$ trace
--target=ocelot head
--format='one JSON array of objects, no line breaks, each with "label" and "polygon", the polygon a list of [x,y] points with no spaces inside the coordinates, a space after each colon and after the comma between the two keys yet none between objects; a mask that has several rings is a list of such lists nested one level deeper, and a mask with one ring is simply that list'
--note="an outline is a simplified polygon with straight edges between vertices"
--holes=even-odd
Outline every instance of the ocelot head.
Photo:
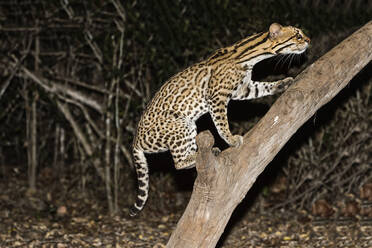
[{"label": "ocelot head", "polygon": [[268,35],[271,42],[271,50],[272,54],[300,54],[304,52],[308,47],[310,43],[310,39],[299,29],[291,26],[284,27],[277,23],[270,24],[270,26]]}]

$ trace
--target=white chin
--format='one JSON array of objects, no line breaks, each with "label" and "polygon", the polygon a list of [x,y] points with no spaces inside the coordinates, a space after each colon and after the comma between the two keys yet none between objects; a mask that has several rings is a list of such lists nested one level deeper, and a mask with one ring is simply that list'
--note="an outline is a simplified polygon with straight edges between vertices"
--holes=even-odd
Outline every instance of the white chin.
[{"label": "white chin", "polygon": [[301,50],[295,51],[291,52],[295,54],[300,54],[304,52],[305,52],[306,48]]},{"label": "white chin", "polygon": [[284,54],[301,54],[306,51],[307,47],[306,47],[301,50],[295,50],[285,51]]},{"label": "white chin", "polygon": [[307,47],[308,49],[308,43],[303,49],[297,50],[293,50],[285,51],[284,54],[301,54],[306,51]]}]

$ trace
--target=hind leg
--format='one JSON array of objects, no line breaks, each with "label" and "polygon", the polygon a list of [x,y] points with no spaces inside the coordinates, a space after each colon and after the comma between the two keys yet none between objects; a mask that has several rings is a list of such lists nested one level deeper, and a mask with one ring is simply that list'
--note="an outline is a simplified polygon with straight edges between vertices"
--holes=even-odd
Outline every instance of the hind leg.
[{"label": "hind leg", "polygon": [[175,165],[176,169],[186,169],[195,167],[195,163],[196,157],[197,147],[195,138],[197,134],[195,122],[191,122],[193,123],[177,120],[175,131],[171,133],[171,137],[169,140],[169,148],[173,158]]}]

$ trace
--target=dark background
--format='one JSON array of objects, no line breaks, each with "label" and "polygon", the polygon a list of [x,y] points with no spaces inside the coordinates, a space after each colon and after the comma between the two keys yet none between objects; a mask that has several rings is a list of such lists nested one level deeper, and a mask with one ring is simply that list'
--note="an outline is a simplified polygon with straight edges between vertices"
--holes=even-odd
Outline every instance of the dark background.
[{"label": "dark background", "polygon": [[[260,80],[272,80],[289,76],[294,77],[310,64],[370,20],[372,15],[372,0],[314,1],[230,1],[226,0],[204,1],[179,0],[142,1],[0,1],[0,180],[5,198],[0,198],[0,211],[18,206],[19,197],[31,196],[43,203],[21,205],[18,213],[55,213],[60,205],[70,209],[69,200],[89,199],[99,203],[99,211],[126,215],[126,208],[133,203],[136,192],[136,177],[131,162],[130,147],[140,115],[156,90],[172,75],[188,66],[205,58],[218,48],[229,45],[256,32],[266,31],[272,22],[299,27],[311,38],[311,45],[306,54],[291,60],[272,59],[259,63],[254,70],[254,78]],[[337,199],[344,199],[346,195],[359,198],[361,187],[371,182],[372,130],[371,95],[372,91],[371,64],[364,68],[342,92],[323,108],[297,132],[260,177],[239,209],[244,215],[251,207],[267,211],[282,209],[289,211],[304,210],[311,211],[317,201],[324,200],[330,205],[337,206]],[[149,155],[150,171],[150,198],[142,215],[180,211],[186,206],[196,174],[195,170],[175,171],[170,153]],[[264,115],[277,96],[245,102],[232,102],[229,106],[229,117],[232,133],[244,134]],[[219,138],[209,117],[204,115],[197,123],[199,131],[209,129],[214,133],[217,147],[226,148],[226,144]],[[78,132],[85,138],[92,152],[87,151]],[[71,114],[69,118],[60,106],[65,106]],[[93,101],[101,107],[99,111],[88,100]],[[35,78],[25,72],[25,67]],[[33,178],[35,186],[29,185]]]}]

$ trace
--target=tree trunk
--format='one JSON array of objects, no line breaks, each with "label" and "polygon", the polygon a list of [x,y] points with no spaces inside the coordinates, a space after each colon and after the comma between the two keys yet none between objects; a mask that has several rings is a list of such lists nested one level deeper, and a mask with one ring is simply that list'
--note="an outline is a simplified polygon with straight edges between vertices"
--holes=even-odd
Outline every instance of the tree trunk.
[{"label": "tree trunk", "polygon": [[237,148],[230,148],[222,152],[217,157],[212,154],[211,149],[214,142],[213,138],[209,132],[203,132],[197,136],[198,152],[196,167],[198,175],[195,181],[192,195],[188,205],[169,241],[167,247],[195,248],[200,247],[206,248],[215,246],[234,210],[244,197],[259,175],[295,132],[322,106],[331,100],[372,58],[372,20],[363,27],[342,42],[310,66],[297,77],[294,83],[273,105],[268,112],[249,132],[244,135],[244,144]]}]

